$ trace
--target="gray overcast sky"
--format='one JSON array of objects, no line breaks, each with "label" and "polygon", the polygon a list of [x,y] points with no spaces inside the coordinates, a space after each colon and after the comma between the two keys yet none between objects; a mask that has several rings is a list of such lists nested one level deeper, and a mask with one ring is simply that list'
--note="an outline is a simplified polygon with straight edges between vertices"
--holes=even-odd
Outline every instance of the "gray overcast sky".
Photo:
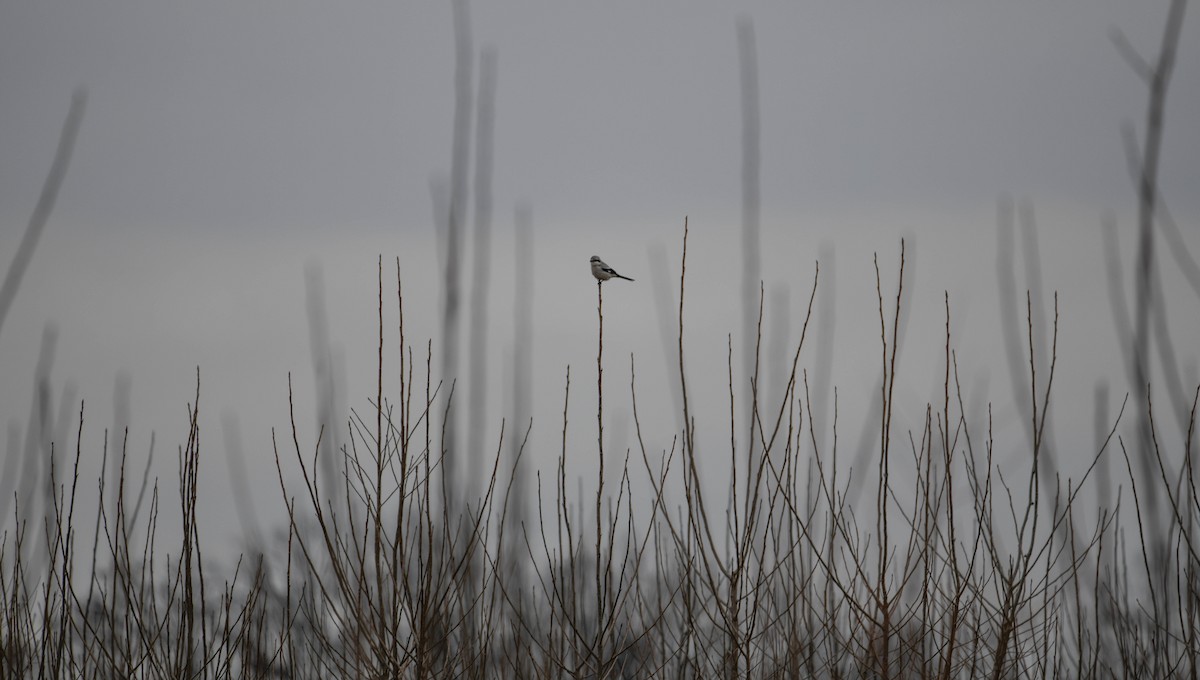
[{"label": "gray overcast sky", "polygon": [[[1142,126],[1146,90],[1109,41],[1118,27],[1144,55],[1156,54],[1167,2],[1064,1],[1053,3],[637,2],[473,4],[474,47],[494,46],[499,54],[494,190],[493,390],[500,389],[503,358],[511,345],[511,214],[518,200],[532,202],[537,233],[536,308],[539,396],[534,412],[554,432],[565,365],[584,370],[593,359],[594,290],[584,262],[595,251],[644,288],[613,289],[614,322],[613,357],[637,353],[650,391],[667,403],[646,248],[663,244],[674,264],[684,214],[692,224],[698,356],[723,363],[725,332],[737,332],[737,228],[740,223],[740,124],[735,20],[750,16],[756,28],[761,98],[764,279],[795,308],[805,299],[818,246],[836,251],[838,332],[859,339],[842,344],[835,381],[869,391],[873,373],[855,374],[857,341],[872,362],[873,251],[891,268],[901,234],[918,243],[914,319],[937,325],[943,288],[955,295],[981,372],[1002,390],[1003,365],[993,344],[995,205],[1003,192],[1031,202],[1038,212],[1048,288],[1064,292],[1072,343],[1088,343],[1094,363],[1073,366],[1081,395],[1100,377],[1121,380],[1104,293],[1099,218],[1111,209],[1128,237],[1135,204],[1118,133],[1125,120]],[[88,87],[88,109],[65,188],[0,340],[0,409],[6,424],[25,421],[41,329],[54,322],[60,334],[55,376],[89,399],[96,423],[111,423],[113,380],[123,370],[133,378],[135,443],[144,449],[151,429],[175,446],[195,366],[201,365],[210,412],[238,414],[249,448],[261,451],[272,427],[286,424],[285,374],[310,372],[303,269],[308,262],[323,267],[335,339],[347,368],[349,406],[367,405],[375,256],[400,257],[419,338],[436,333],[430,177],[446,174],[450,161],[453,55],[450,5],[438,2],[187,2],[95,0],[55,3],[9,0],[0,7],[0,253],[6,266],[35,203],[74,87]],[[1161,176],[1165,194],[1194,251],[1200,215],[1200,34],[1194,9],[1186,21],[1169,103]],[[1195,370],[1196,304],[1189,299],[1175,328],[1185,363]],[[226,475],[216,463],[207,469],[215,485]],[[927,399],[923,377],[911,389]]]},{"label": "gray overcast sky", "polygon": [[[1113,49],[1107,31],[1118,26],[1147,54],[1157,46],[1166,3],[1079,2],[948,5],[940,3],[483,3],[473,8],[475,46],[494,45],[500,53],[496,191],[499,206],[527,196],[558,224],[580,217],[638,223],[691,211],[737,207],[739,148],[735,16],[755,17],[761,70],[765,210],[782,215],[854,205],[973,205],[1003,192],[1093,204],[1128,190],[1116,129],[1123,119],[1141,120],[1142,86]],[[21,225],[31,207],[72,87],[87,84],[92,104],[62,212],[84,212],[93,224],[232,229],[327,229],[329,224],[362,223],[428,228],[428,175],[448,166],[453,62],[449,7],[444,3],[205,2],[102,2],[6,3],[0,34],[0,188],[5,220]],[[1188,29],[1171,98],[1164,178],[1179,211],[1191,206],[1200,142],[1185,126],[1200,106],[1197,48]]]}]

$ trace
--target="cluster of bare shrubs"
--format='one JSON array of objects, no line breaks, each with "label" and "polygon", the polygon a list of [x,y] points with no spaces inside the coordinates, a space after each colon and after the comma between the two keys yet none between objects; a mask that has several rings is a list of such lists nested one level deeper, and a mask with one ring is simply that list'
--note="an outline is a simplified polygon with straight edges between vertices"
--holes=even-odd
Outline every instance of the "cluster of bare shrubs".
[{"label": "cluster of bare shrubs", "polygon": [[[276,443],[280,490],[291,521],[279,549],[240,561],[234,574],[216,577],[206,569],[196,528],[199,386],[178,464],[182,543],[165,546],[156,540],[161,489],[127,483],[122,453],[116,488],[102,489],[99,509],[76,508],[83,437],[75,438],[75,468],[47,470],[48,513],[35,519],[17,507],[0,552],[3,665],[5,677],[952,677],[1190,675],[1197,672],[1198,557],[1193,538],[1199,512],[1191,453],[1194,400],[1182,451],[1160,451],[1151,402],[1135,405],[1151,419],[1150,440],[1127,442],[1115,433],[1127,409],[1113,419],[1093,458],[1149,456],[1160,475],[1141,479],[1128,464],[1127,495],[1097,514],[1076,507],[1089,476],[1067,481],[1041,473],[1056,363],[1057,308],[1048,366],[1035,363],[1033,313],[1027,313],[1027,477],[1016,481],[998,475],[990,420],[970,423],[963,406],[947,301],[943,401],[927,405],[921,429],[893,433],[896,337],[903,293],[903,254],[894,296],[878,281],[883,380],[873,502],[857,503],[839,459],[836,425],[827,438],[813,433],[813,410],[837,406],[811,402],[801,363],[807,320],[779,403],[768,403],[751,389],[753,424],[729,423],[753,430],[742,453],[729,443],[729,498],[706,498],[686,379],[683,328],[687,236],[685,231],[678,346],[686,427],[664,448],[646,444],[638,418],[636,372],[631,362],[629,392],[638,442],[631,451],[596,451],[619,471],[615,488],[599,479],[594,497],[580,498],[568,488],[566,435],[571,384],[568,372],[563,411],[564,447],[552,476],[537,475],[531,516],[514,522],[509,490],[522,469],[497,446],[485,487],[477,498],[461,498],[440,473],[442,437],[430,344],[421,357],[405,336],[400,288],[399,391],[385,396],[382,380],[368,417],[353,416],[334,480],[319,479],[318,442],[301,442],[296,425]],[[1156,541],[1149,537],[1149,494],[1158,496]],[[302,488],[288,488],[284,470],[300,472]],[[648,481],[652,494],[633,494],[633,477]],[[500,441],[529,434],[503,430]],[[384,337],[381,277],[380,338]]]}]

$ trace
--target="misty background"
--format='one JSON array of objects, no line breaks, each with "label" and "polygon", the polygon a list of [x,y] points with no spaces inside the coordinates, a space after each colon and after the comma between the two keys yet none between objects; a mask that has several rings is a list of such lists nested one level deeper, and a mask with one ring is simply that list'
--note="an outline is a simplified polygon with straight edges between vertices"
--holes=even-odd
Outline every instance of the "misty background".
[{"label": "misty background", "polygon": [[[950,294],[956,348],[975,410],[994,402],[997,429],[1018,433],[997,283],[998,261],[1010,256],[1020,300],[1036,270],[1043,309],[1058,291],[1060,315],[1056,426],[1092,433],[1096,385],[1106,385],[1112,414],[1129,388],[1110,307],[1103,224],[1115,224],[1128,292],[1136,232],[1137,199],[1122,143],[1122,124],[1143,134],[1146,88],[1111,38],[1116,29],[1143,55],[1156,53],[1167,3],[1074,1],[1046,7],[744,3],[473,4],[469,16],[474,93],[484,50],[494,50],[496,74],[486,349],[489,359],[483,422],[488,450],[497,449],[501,419],[512,417],[517,212],[526,206],[531,237],[532,470],[560,453],[565,372],[572,367],[568,461],[581,479],[594,475],[595,284],[585,262],[594,253],[637,282],[605,285],[606,449],[630,447],[629,355],[636,357],[639,409],[655,450],[668,447],[679,425],[661,324],[675,320],[655,291],[677,287],[684,216],[688,219],[687,357],[701,430],[717,443],[728,438],[727,342],[741,371],[744,125],[739,34],[752,36],[757,83],[760,270],[766,293],[764,354],[791,358],[818,258],[822,265],[815,329],[828,329],[827,351],[800,358],[826,395],[837,385],[846,441],[855,441],[879,380],[878,317],[872,256],[878,252],[885,287],[895,283],[900,238],[907,238],[908,321],[898,387],[913,406],[935,398],[942,385],[944,290]],[[336,427],[374,396],[378,260],[382,255],[385,308],[394,320],[395,261],[403,278],[407,335],[416,347],[439,335],[438,194],[450,179],[455,104],[455,35],[449,3],[178,2],[7,3],[0,11],[0,249],[7,267],[37,201],[75,88],[86,87],[88,102],[66,180],[0,335],[0,400],[10,464],[28,425],[42,365],[72,444],[83,399],[85,464],[99,469],[98,444],[129,427],[130,458],[136,468],[155,450],[153,472],[171,492],[199,366],[202,433],[201,535],[220,546],[243,536],[230,478],[248,483],[262,527],[283,526],[270,431],[287,432],[289,371],[302,435],[314,443],[321,391],[334,383]],[[1200,134],[1200,35],[1187,17],[1167,103],[1159,185],[1187,246],[1200,249]],[[1184,386],[1197,383],[1198,303],[1164,245],[1158,252]],[[469,243],[463,262],[466,291],[475,270]],[[899,413],[898,430],[919,424],[919,412]]]}]

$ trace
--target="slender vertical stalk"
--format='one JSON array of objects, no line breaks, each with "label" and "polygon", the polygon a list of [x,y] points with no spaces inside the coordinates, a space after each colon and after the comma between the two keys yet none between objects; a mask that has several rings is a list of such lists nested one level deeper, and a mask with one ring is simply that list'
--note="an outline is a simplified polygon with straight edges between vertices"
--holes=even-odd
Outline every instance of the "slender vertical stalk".
[{"label": "slender vertical stalk", "polygon": [[595,549],[596,615],[597,636],[595,654],[600,657],[602,641],[599,637],[603,615],[604,595],[602,588],[601,566],[602,532],[602,504],[604,485],[603,409],[603,294],[603,281],[597,281],[598,299],[598,344],[597,367],[598,407],[597,411],[598,433],[598,483],[596,493],[596,539]]}]

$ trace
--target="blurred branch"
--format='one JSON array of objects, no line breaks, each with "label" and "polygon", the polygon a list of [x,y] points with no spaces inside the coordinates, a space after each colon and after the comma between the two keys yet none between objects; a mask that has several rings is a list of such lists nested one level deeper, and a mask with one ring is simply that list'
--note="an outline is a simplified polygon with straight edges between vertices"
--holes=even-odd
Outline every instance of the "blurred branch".
[{"label": "blurred branch", "polygon": [[1148,83],[1153,80],[1153,70],[1149,63],[1135,50],[1128,38],[1119,28],[1113,28],[1108,35],[1121,56],[1136,74]]},{"label": "blurred branch", "polygon": [[476,126],[476,160],[474,190],[475,201],[471,307],[469,342],[469,367],[471,388],[468,397],[468,440],[467,455],[472,462],[468,466],[470,478],[466,480],[468,496],[474,498],[476,472],[482,469],[475,467],[474,461],[484,459],[483,440],[487,421],[486,406],[487,381],[488,295],[490,284],[492,201],[493,139],[497,71],[497,56],[495,48],[483,48],[480,60],[480,75]]},{"label": "blurred branch", "polygon": [[54,159],[27,227],[0,288],[0,330],[3,325],[21,282],[31,260],[41,234],[53,209],[71,158],[86,104],[86,91],[80,87],[73,94],[70,108],[62,129]]},{"label": "blurred branch", "polygon": [[[757,52],[753,20],[743,16],[738,19],[736,30],[738,52],[742,126],[741,130],[742,158],[741,180],[742,184],[742,344],[743,369],[747,386],[754,373],[756,351],[752,340],[755,336],[757,299],[761,279],[760,230],[760,173],[761,163],[760,140],[761,136]],[[746,449],[752,463],[754,452],[754,432],[750,408],[751,399],[747,397],[742,399],[747,411],[746,419],[750,435]]]},{"label": "blurred branch", "polygon": [[27,422],[23,445],[19,451],[15,445],[9,449],[3,475],[0,479],[0,521],[6,521],[10,506],[9,501],[15,499],[15,507],[29,508],[36,498],[34,494],[43,465],[48,465],[47,458],[50,424],[53,415],[50,408],[51,392],[50,375],[56,353],[58,335],[57,328],[52,324],[47,324],[43,330],[34,378],[34,391],[30,418]]},{"label": "blurred branch", "polygon": [[337,482],[335,453],[340,446],[338,421],[344,411],[339,395],[339,375],[334,359],[334,352],[331,340],[323,276],[320,266],[310,262],[305,269],[305,292],[310,346],[317,397],[316,425],[327,435],[322,439],[319,447],[325,493],[335,498],[340,486]]},{"label": "blurred branch", "polygon": [[[461,232],[466,210],[467,172],[469,159],[472,94],[471,90],[473,53],[468,0],[455,0],[452,4],[455,56],[454,85],[455,96],[448,215],[446,223],[446,246],[443,259],[444,289],[442,317],[442,380],[452,388],[445,397],[443,429],[444,477],[452,482],[456,479],[456,416],[451,399],[458,372],[459,318],[461,274],[460,262],[462,255]],[[457,488],[453,482],[449,488]]]},{"label": "blurred branch", "polygon": [[[1168,242],[1169,247],[1168,251],[1172,254],[1194,293],[1200,298],[1200,266],[1192,256],[1184,240],[1180,229],[1170,212],[1160,189],[1156,196],[1155,215],[1157,222]],[[1135,130],[1132,125],[1122,125],[1122,136],[1128,169],[1131,179],[1135,182],[1139,181],[1141,152],[1137,143]]]},{"label": "blurred branch", "polygon": [[1147,362],[1149,318],[1153,289],[1151,277],[1154,264],[1153,228],[1158,176],[1166,98],[1170,76],[1173,69],[1186,4],[1186,0],[1172,0],[1158,60],[1150,76],[1145,137],[1138,190],[1139,202],[1139,241],[1137,258],[1136,295],[1134,353],[1135,388],[1141,391],[1149,379]]},{"label": "blurred branch", "polygon": [[[1147,105],[1145,137],[1138,181],[1138,243],[1135,266],[1132,355],[1126,365],[1130,371],[1135,403],[1148,405],[1150,401],[1150,324],[1157,278],[1154,259],[1154,223],[1166,97],[1177,50],[1186,4],[1186,0],[1171,0],[1158,59],[1153,70],[1148,75],[1149,97]],[[1149,541],[1143,540],[1143,547],[1151,556],[1147,565],[1147,577],[1161,579],[1159,587],[1165,590],[1168,578],[1167,565],[1167,538],[1162,525],[1157,519],[1161,501],[1156,493],[1147,496]],[[1138,437],[1139,449],[1136,454],[1144,481],[1153,479],[1153,425],[1147,408],[1139,410]],[[1134,60],[1131,65],[1145,80],[1147,73],[1137,65],[1142,61]]]},{"label": "blurred branch", "polygon": [[[1187,401],[1167,318],[1164,304],[1152,305],[1150,312],[1153,316],[1155,337],[1164,379],[1171,397],[1170,401],[1178,424],[1182,425],[1188,419]],[[1194,292],[1200,297],[1200,271],[1166,205],[1161,191],[1155,186],[1153,192],[1152,220],[1160,226],[1168,241],[1168,248]],[[1135,185],[1142,180],[1141,154],[1133,125],[1126,122],[1121,130],[1127,169]],[[1150,279],[1146,292],[1147,300],[1165,300],[1162,278],[1158,266],[1151,265],[1148,275]],[[1110,264],[1110,272],[1119,272],[1119,264]]]},{"label": "blurred branch", "polygon": [[[1015,253],[1016,247],[1016,231],[1015,202],[1010,195],[1001,195],[997,208],[997,287],[999,299],[999,313],[1002,320],[1001,327],[1014,405],[1022,403],[1025,394],[1017,292]],[[1023,417],[1018,419],[1026,430],[1028,436],[1029,420]]]},{"label": "blurred branch", "polygon": [[[514,330],[515,344],[513,348],[512,369],[513,378],[512,417],[518,431],[526,428],[526,440],[532,425],[533,322],[534,271],[533,218],[532,207],[527,203],[520,203],[514,208],[515,244],[514,263],[515,275]],[[512,508],[507,515],[513,529],[518,530],[524,522],[531,505],[526,498],[526,473],[516,466],[526,442],[515,436],[510,439],[510,460],[513,466],[512,484],[506,497],[506,506]],[[511,553],[508,574],[518,575],[523,565],[515,553]]]},{"label": "blurred branch", "polygon": [[1131,331],[1132,325],[1127,302],[1124,296],[1124,278],[1118,243],[1116,218],[1111,212],[1102,217],[1102,239],[1106,260],[1106,269],[1110,304],[1118,342],[1122,357],[1129,356]]}]

